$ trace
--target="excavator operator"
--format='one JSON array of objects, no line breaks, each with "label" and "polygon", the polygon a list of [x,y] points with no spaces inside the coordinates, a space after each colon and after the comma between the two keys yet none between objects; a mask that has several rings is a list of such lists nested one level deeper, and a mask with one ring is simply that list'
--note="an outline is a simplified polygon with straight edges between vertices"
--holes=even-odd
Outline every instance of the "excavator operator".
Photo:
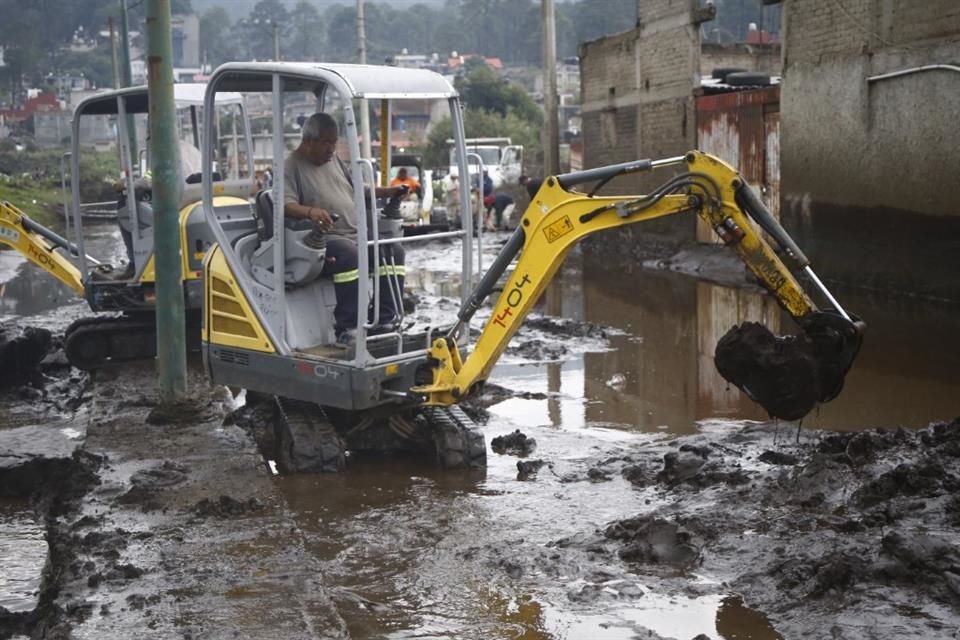
[{"label": "excavator operator", "polygon": [[[352,183],[345,166],[336,154],[339,126],[329,114],[318,112],[309,117],[303,125],[301,143],[286,159],[284,169],[285,216],[310,220],[326,235],[326,262],[322,275],[332,275],[336,298],[334,314],[335,332],[339,343],[347,344],[353,340],[358,320],[358,267],[357,224],[355,220]],[[402,292],[405,272],[403,248],[398,243],[380,247],[381,261],[370,255],[371,269],[376,268],[381,281],[382,292],[391,290],[387,278],[396,276]],[[391,331],[400,316],[391,295],[380,296],[379,325],[367,333],[371,335]],[[401,187],[376,188],[376,197],[391,197],[402,191]]]}]

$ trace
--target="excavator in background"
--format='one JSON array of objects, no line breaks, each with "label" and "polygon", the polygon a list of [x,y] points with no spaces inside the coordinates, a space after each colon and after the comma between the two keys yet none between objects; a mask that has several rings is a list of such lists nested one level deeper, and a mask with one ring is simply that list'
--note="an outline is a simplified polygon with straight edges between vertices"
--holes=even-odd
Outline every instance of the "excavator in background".
[{"label": "excavator in background", "polygon": [[[597,232],[672,215],[695,214],[707,221],[796,322],[811,345],[798,359],[817,365],[809,370],[781,361],[795,386],[810,389],[815,402],[826,402],[837,394],[860,346],[864,324],[845,311],[816,276],[808,260],[735,170],[716,157],[697,151],[662,160],[641,160],[546,178],[514,231],[487,270],[478,267],[484,233],[474,228],[467,189],[460,194],[465,220],[461,230],[404,238],[395,202],[376,201],[374,160],[360,155],[357,112],[371,104],[380,123],[389,123],[399,100],[440,102],[452,119],[460,175],[468,175],[466,144],[458,94],[445,78],[428,70],[376,66],[277,62],[269,63],[229,63],[216,69],[208,82],[206,102],[209,109],[221,92],[268,92],[273,105],[274,151],[284,153],[285,104],[303,105],[304,95],[339,122],[342,155],[353,186],[358,237],[376,259],[358,261],[360,302],[355,340],[346,345],[335,340],[333,324],[334,292],[332,281],[319,273],[326,256],[322,233],[284,216],[284,159],[275,155],[276,179],[272,199],[257,196],[260,230],[231,238],[216,216],[207,216],[217,241],[204,260],[203,361],[214,382],[250,390],[275,402],[276,462],[283,471],[338,471],[346,465],[347,453],[429,449],[443,468],[483,468],[486,463],[485,438],[458,404],[480,391],[497,361],[576,242]],[[457,238],[462,243],[461,305],[455,321],[422,327],[404,318],[388,332],[377,331],[381,296],[402,296],[402,269],[385,258],[384,246]],[[600,196],[597,192],[614,177],[655,170],[669,173],[660,186],[643,196]],[[210,148],[205,147],[203,207],[215,204],[209,170]],[[490,315],[477,335],[471,324],[478,310],[497,292]],[[822,304],[818,305],[784,261],[805,275]],[[759,402],[768,400],[746,381],[736,383]],[[378,165],[391,166],[387,144]],[[388,286],[375,274],[394,274]],[[214,121],[207,116],[204,131],[210,131]]]},{"label": "excavator in background", "polygon": [[[79,319],[66,330],[64,346],[69,363],[86,370],[107,364],[153,357],[156,353],[153,220],[150,198],[148,143],[135,160],[128,132],[145,132],[149,103],[146,85],[98,93],[80,102],[73,113],[70,159],[71,209],[64,236],[38,223],[10,202],[0,202],[0,242],[18,250],[29,260],[86,299],[92,311],[100,315]],[[202,303],[202,258],[213,240],[206,221],[206,212],[219,218],[228,236],[247,229],[254,223],[248,202],[253,183],[252,145],[245,106],[239,94],[220,94],[211,114],[219,126],[214,130],[215,152],[210,161],[218,167],[210,176],[215,198],[210,208],[198,207],[201,195],[199,180],[200,128],[205,87],[201,84],[175,84],[174,89],[181,153],[182,192],[179,210],[184,297],[191,344],[199,350],[200,307]],[[85,252],[85,224],[80,201],[80,161],[89,131],[94,129],[98,118],[106,118],[117,133],[123,176],[119,184],[118,223],[130,242],[126,270]],[[191,158],[184,157],[195,150],[195,167],[189,168]]]}]

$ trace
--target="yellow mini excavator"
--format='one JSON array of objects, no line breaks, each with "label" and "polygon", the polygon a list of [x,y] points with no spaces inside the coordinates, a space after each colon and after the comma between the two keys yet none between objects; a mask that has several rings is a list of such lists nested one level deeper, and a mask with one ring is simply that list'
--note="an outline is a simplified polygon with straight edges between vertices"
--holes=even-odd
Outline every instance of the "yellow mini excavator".
[{"label": "yellow mini excavator", "polygon": [[[84,298],[97,315],[78,320],[66,330],[64,344],[67,358],[73,365],[87,370],[107,364],[153,357],[156,353],[154,306],[153,216],[150,204],[149,148],[143,149],[135,162],[127,129],[143,130],[149,107],[147,86],[140,86],[99,93],[80,102],[74,111],[70,157],[71,211],[64,234],[57,233],[30,218],[11,202],[0,202],[0,243],[10,246]],[[214,131],[216,172],[210,173],[215,198],[210,208],[200,207],[199,163],[200,149],[199,124],[205,87],[201,84],[178,84],[173,87],[182,157],[194,150],[197,160],[181,157],[182,177],[180,211],[182,272],[187,322],[194,328],[188,335],[190,343],[199,348],[202,258],[213,240],[204,212],[220,218],[228,236],[249,232],[255,223],[248,204],[253,182],[252,144],[243,101],[238,94],[222,94],[214,106],[216,122],[222,125]],[[85,219],[80,201],[80,158],[89,142],[82,136],[96,126],[98,119],[107,119],[117,132],[124,178],[118,184],[117,221],[127,249],[127,268],[118,268],[107,260],[87,254],[85,232],[92,224]],[[239,160],[244,154],[245,166]]]},{"label": "yellow mini excavator", "polygon": [[[574,244],[592,233],[672,215],[696,215],[706,220],[803,330],[788,342],[796,355],[766,364],[757,360],[765,346],[742,331],[733,333],[717,359],[729,365],[725,374],[773,414],[790,418],[836,396],[860,346],[863,324],[841,307],[814,273],[808,260],[735,170],[714,156],[695,151],[665,160],[641,160],[546,178],[493,264],[483,274],[474,271],[473,256],[483,241],[466,189],[461,191],[462,230],[404,238],[394,203],[375,200],[373,159],[361,156],[357,112],[370,106],[381,125],[380,166],[390,166],[390,127],[394,113],[414,113],[396,103],[415,101],[417,112],[434,113],[440,109],[422,105],[436,101],[450,113],[462,176],[468,172],[460,104],[456,91],[444,77],[425,69],[279,62],[225,64],[214,72],[207,87],[208,108],[222,91],[253,92],[269,97],[273,110],[275,189],[256,198],[260,231],[230,238],[216,216],[208,216],[217,242],[207,254],[204,265],[203,355],[213,381],[273,396],[279,413],[276,459],[282,469],[296,471],[336,471],[344,466],[346,451],[430,447],[443,467],[483,467],[487,458],[484,437],[457,404],[477,392]],[[354,342],[343,344],[334,338],[335,285],[322,269],[326,256],[322,233],[285,216],[284,141],[287,119],[306,107],[332,115],[339,122],[341,151],[354,193],[353,211],[341,212],[356,221],[360,247],[366,245],[371,261],[360,259],[357,274],[360,305]],[[401,322],[384,332],[377,315],[383,295],[400,300],[403,270],[384,247],[458,238],[463,247],[461,308],[452,326],[420,327]],[[596,192],[613,177],[657,169],[667,175],[659,187],[642,196],[601,196]],[[470,320],[495,291],[500,291],[475,343],[471,344]],[[809,281],[820,302],[815,302],[787,264]],[[204,206],[212,206],[213,195],[205,179]]]}]

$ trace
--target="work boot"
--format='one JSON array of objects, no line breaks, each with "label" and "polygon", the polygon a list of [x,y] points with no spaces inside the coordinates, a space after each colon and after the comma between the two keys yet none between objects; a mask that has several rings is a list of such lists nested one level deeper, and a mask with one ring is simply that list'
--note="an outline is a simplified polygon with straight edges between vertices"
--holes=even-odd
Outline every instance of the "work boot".
[{"label": "work boot", "polygon": [[336,333],[336,343],[340,345],[347,346],[354,344],[356,340],[356,329],[346,329]]}]

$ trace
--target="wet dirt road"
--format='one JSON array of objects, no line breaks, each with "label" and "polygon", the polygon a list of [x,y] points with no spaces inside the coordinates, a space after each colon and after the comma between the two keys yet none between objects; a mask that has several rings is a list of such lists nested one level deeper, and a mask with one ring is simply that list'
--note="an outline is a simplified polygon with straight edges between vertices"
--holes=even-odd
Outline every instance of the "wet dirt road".
[{"label": "wet dirt road", "polygon": [[[685,499],[689,509],[708,511],[724,499],[709,486],[693,495],[660,492],[630,473],[638,448],[647,445],[658,470],[674,437],[708,433],[717,441],[754,428],[756,445],[793,452],[797,425],[753,425],[766,416],[714,372],[711,358],[714,342],[735,322],[762,320],[785,331],[789,328],[771,300],[750,292],[703,283],[687,277],[638,269],[626,273],[584,272],[575,252],[540,306],[541,313],[577,321],[559,326],[535,317],[493,372],[491,388],[481,401],[487,442],[518,429],[538,443],[529,457],[489,453],[489,468],[481,476],[441,473],[418,461],[354,461],[344,475],[277,477],[275,481],[292,509],[310,552],[322,563],[325,581],[353,637],[562,638],[756,638],[798,637],[798,623],[733,578],[738,572],[722,561],[626,564],[620,556],[600,553],[596,533],[627,517],[666,510],[670,502]],[[889,305],[845,293],[842,301],[869,321],[869,334],[843,395],[805,420],[800,443],[810,448],[821,439],[809,429],[855,431],[877,427],[918,427],[957,416],[958,322],[954,313],[907,304]],[[33,324],[60,323],[63,297],[32,294],[47,281],[39,275],[23,299],[51,301],[28,307],[5,293],[2,314],[28,317]],[[448,249],[438,248],[418,270],[411,250],[409,288],[423,287],[439,297],[458,295],[444,266]],[[919,633],[887,637],[953,637],[951,630],[925,624],[950,619],[950,611],[903,605],[902,623]],[[882,637],[863,629],[867,615],[861,611],[840,620],[833,637]],[[453,312],[453,301],[424,296],[420,308]],[[521,482],[517,461],[544,460],[544,466]],[[830,611],[820,613],[807,630],[820,629]],[[683,550],[667,530],[665,548]],[[738,596],[744,592],[759,609],[745,607]],[[746,492],[738,498],[741,509],[754,499]],[[765,610],[783,623],[768,622]],[[26,286],[15,280],[8,291]],[[747,558],[747,550],[728,544]]]}]

